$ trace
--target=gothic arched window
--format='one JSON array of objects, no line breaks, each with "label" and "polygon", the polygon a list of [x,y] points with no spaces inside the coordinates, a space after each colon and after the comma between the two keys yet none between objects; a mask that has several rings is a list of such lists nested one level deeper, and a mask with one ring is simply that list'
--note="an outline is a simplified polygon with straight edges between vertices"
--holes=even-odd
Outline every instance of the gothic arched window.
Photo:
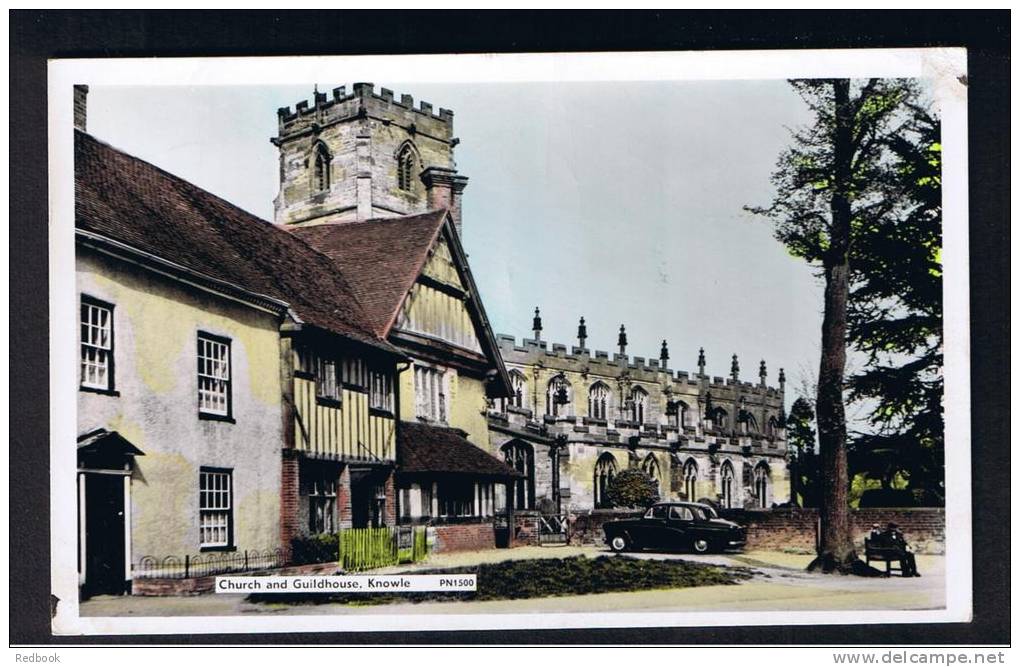
[{"label": "gothic arched window", "polygon": [[661,489],[659,465],[654,455],[650,453],[644,460],[642,464],[642,469],[645,474],[655,482],[657,489]]},{"label": "gothic arched window", "polygon": [[720,407],[713,409],[710,417],[714,428],[720,430],[725,430],[727,427],[727,422],[728,414],[726,410]]},{"label": "gothic arched window", "polygon": [[397,159],[397,181],[399,189],[410,192],[413,188],[413,182],[415,159],[415,153],[410,144],[405,144],[398,154]]},{"label": "gothic arched window", "polygon": [[312,191],[316,193],[328,191],[331,183],[330,176],[330,171],[332,158],[328,150],[324,144],[320,142],[315,147],[314,152],[312,176]]},{"label": "gothic arched window", "polygon": [[685,464],[683,468],[684,489],[685,495],[687,500],[692,502],[696,500],[696,485],[698,477],[698,467],[695,459],[689,459]]},{"label": "gothic arched window", "polygon": [[768,491],[770,472],[768,465],[762,461],[754,468],[754,486],[757,503],[760,508],[768,508]]},{"label": "gothic arched window", "polygon": [[778,432],[779,426],[777,419],[773,416],[774,417],[769,417],[766,423],[766,435],[770,438],[775,438]]},{"label": "gothic arched window", "polygon": [[723,465],[721,471],[721,485],[722,505],[726,508],[732,508],[734,500],[734,471],[730,462],[726,461]]},{"label": "gothic arched window", "polygon": [[534,507],[534,455],[533,448],[528,444],[519,440],[514,440],[504,445],[501,449],[506,465],[519,473],[523,476],[515,478],[511,485],[512,496],[510,505],[517,510],[526,510]]},{"label": "gothic arched window", "polygon": [[594,504],[596,508],[608,507],[607,492],[616,474],[617,469],[615,459],[612,454],[604,453],[597,460],[594,471]]},{"label": "gothic arched window", "polygon": [[674,405],[674,412],[670,414],[670,420],[672,424],[682,430],[687,426],[689,426],[689,406],[683,401],[677,400]]},{"label": "gothic arched window", "polygon": [[552,416],[569,416],[571,413],[571,406],[573,397],[570,384],[563,375],[557,375],[548,384],[546,400],[546,414]]},{"label": "gothic arched window", "polygon": [[589,416],[595,419],[606,420],[607,418],[610,394],[610,389],[604,382],[597,382],[589,388]]},{"label": "gothic arched window", "polygon": [[642,387],[635,387],[631,393],[632,408],[631,421],[641,424],[645,422],[648,394]]}]

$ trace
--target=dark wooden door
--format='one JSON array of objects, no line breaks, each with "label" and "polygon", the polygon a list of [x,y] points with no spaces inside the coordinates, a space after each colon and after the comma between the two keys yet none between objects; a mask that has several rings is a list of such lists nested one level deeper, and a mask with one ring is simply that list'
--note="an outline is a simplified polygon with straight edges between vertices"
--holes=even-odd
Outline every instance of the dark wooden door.
[{"label": "dark wooden door", "polygon": [[125,592],[124,495],[123,476],[107,474],[86,474],[85,478],[86,490],[85,496],[86,502],[86,564],[84,595],[89,596],[99,594],[121,594]]}]

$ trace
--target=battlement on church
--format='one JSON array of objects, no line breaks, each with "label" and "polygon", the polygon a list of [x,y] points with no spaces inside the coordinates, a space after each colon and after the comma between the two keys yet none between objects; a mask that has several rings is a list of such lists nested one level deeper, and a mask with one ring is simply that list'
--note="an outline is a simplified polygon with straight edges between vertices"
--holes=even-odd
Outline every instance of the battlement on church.
[{"label": "battlement on church", "polygon": [[626,355],[572,346],[529,338],[522,339],[519,344],[513,335],[497,334],[496,339],[505,362],[526,365],[541,365],[550,369],[609,376],[618,376],[625,372],[633,379],[661,383],[668,380],[680,385],[700,386],[719,395],[725,395],[738,390],[743,393],[779,398],[783,395],[783,389],[758,383],[735,380],[731,377],[711,376],[664,367],[660,359]]},{"label": "battlement on church", "polygon": [[315,92],[311,100],[303,100],[297,103],[293,109],[289,106],[277,109],[280,139],[305,132],[315,126],[321,127],[341,121],[366,117],[387,123],[394,123],[448,142],[452,138],[453,126],[453,111],[441,107],[436,114],[432,104],[421,100],[416,107],[412,95],[402,94],[396,97],[391,89],[379,88],[377,93],[372,83],[354,83],[349,93],[346,86],[334,87],[331,92]]}]

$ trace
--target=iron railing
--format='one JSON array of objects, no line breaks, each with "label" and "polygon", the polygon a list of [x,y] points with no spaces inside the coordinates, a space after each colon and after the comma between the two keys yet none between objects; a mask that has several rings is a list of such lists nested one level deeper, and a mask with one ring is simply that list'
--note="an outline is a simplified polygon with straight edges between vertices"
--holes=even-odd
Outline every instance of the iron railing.
[{"label": "iron railing", "polygon": [[227,552],[209,552],[192,555],[155,557],[151,556],[143,556],[133,567],[134,578],[165,578],[178,579],[207,576],[235,572],[242,572],[278,568],[285,565],[283,549],[267,549],[265,550],[250,550]]}]

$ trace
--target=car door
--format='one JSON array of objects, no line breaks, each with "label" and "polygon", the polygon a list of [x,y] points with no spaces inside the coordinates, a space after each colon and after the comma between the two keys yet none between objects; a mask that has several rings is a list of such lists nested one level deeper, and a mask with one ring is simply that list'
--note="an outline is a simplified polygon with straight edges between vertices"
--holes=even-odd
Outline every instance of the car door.
[{"label": "car door", "polygon": [[635,537],[640,547],[645,548],[660,548],[664,542],[668,509],[666,505],[655,505],[648,510],[640,521],[638,533]]},{"label": "car door", "polygon": [[675,505],[670,507],[666,525],[665,546],[671,549],[678,549],[687,546],[691,539],[691,530],[694,524],[695,517],[690,508],[683,506]]}]

